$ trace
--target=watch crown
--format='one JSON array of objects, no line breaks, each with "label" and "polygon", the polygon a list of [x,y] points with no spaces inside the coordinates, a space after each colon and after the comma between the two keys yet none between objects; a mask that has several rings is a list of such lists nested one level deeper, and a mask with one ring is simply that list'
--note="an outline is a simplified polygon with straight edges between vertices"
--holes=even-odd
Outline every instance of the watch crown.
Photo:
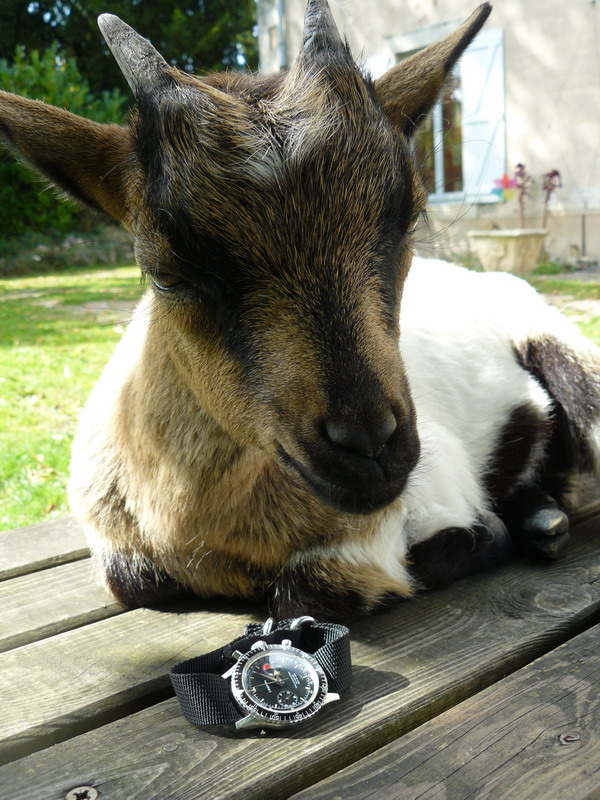
[{"label": "watch crown", "polygon": [[231,655],[231,656],[233,659],[238,660],[244,655],[241,651],[237,650],[234,650]]}]

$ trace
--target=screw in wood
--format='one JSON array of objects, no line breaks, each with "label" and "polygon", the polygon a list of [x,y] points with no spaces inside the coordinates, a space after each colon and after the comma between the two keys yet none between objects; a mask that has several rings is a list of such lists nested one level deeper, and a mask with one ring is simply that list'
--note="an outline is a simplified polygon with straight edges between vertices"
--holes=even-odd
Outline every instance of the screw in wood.
[{"label": "screw in wood", "polygon": [[98,798],[99,794],[96,788],[91,786],[80,786],[74,788],[67,793],[64,800],[95,800]]},{"label": "screw in wood", "polygon": [[580,735],[576,733],[561,733],[559,736],[559,740],[560,744],[568,744],[580,740]]}]

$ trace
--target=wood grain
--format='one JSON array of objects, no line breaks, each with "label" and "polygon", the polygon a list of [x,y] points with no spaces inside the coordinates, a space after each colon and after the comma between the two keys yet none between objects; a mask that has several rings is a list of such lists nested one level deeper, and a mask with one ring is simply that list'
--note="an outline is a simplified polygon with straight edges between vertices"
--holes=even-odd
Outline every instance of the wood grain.
[{"label": "wood grain", "polygon": [[95,581],[89,558],[11,579],[0,583],[0,652],[14,648],[121,613],[124,609]]},{"label": "wood grain", "polygon": [[60,564],[77,560],[88,556],[89,552],[83,530],[72,516],[43,523],[23,528],[0,532],[0,580],[5,580]]},{"label": "wood grain", "polygon": [[600,499],[595,499],[582,506],[568,515],[572,526],[576,526],[593,518],[600,518]]},{"label": "wood grain", "polygon": [[327,780],[294,796],[294,800],[364,800],[378,798],[389,800],[432,800],[439,797],[448,800],[537,800],[541,798],[564,798],[582,800],[600,791],[600,626],[596,626],[507,678]]},{"label": "wood grain", "polygon": [[111,718],[140,698],[170,687],[167,673],[171,665],[200,651],[214,649],[224,635],[233,638],[246,620],[234,615],[201,613],[175,613],[146,609],[138,609],[0,654],[0,695],[2,699],[2,713],[0,717],[0,764],[23,755]]},{"label": "wood grain", "polygon": [[[69,789],[79,784],[96,786],[110,800],[141,798],[145,800],[245,800],[286,798],[367,755],[545,653],[590,624],[600,615],[600,536],[597,519],[581,524],[567,557],[555,564],[541,567],[518,561],[495,573],[477,577],[403,605],[380,617],[353,625],[354,692],[344,703],[331,705],[313,725],[292,733],[240,738],[222,732],[197,729],[185,721],[171,699],[0,768],[0,799],[12,800],[16,793],[31,800],[62,800]],[[25,717],[14,737],[32,749],[50,743],[49,730],[58,740],[80,731],[72,723],[84,719],[91,727],[102,722],[101,709],[117,709],[124,698],[143,695],[151,686],[162,685],[168,664],[230,640],[245,619],[212,612],[199,612],[182,617],[154,612],[132,612],[15,652],[39,648],[34,664],[49,657],[57,640],[69,640],[60,646],[59,659],[77,654],[78,674],[61,675],[56,663],[43,674],[41,693],[14,705],[11,718],[14,727],[18,712]],[[0,656],[0,674],[11,674],[7,684],[14,686],[15,662],[6,670]],[[25,667],[30,659],[23,657],[18,666]]]}]

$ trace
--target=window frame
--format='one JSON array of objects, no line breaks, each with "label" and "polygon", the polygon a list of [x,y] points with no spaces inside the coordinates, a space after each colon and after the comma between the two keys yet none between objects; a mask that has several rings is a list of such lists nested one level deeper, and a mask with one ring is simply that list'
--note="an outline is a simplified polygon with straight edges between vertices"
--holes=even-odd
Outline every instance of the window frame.
[{"label": "window frame", "polygon": [[[465,52],[456,67],[460,75],[463,113],[461,118],[462,142],[463,192],[447,192],[443,190],[443,149],[434,144],[443,135],[441,103],[437,103],[432,111],[433,119],[434,167],[436,191],[428,195],[428,203],[433,204],[464,202],[483,204],[499,203],[499,196],[493,192],[494,182],[506,172],[506,131],[505,116],[506,100],[504,74],[504,33],[502,28],[490,28],[481,31]],[[365,65],[376,79],[400,61],[454,31],[461,21],[457,20],[434,25],[403,36],[387,38],[384,50],[368,59]],[[467,98],[467,92],[474,92],[475,96]]]},{"label": "window frame", "polygon": [[[432,124],[432,134],[435,190],[428,194],[428,203],[435,203],[459,202],[465,199],[467,195],[466,190],[449,192],[444,189],[445,179],[444,148],[436,144],[443,139],[444,134],[443,125],[442,100],[440,100],[434,106],[431,112]],[[465,186],[464,161],[462,154],[464,144],[461,142],[461,158],[462,182]],[[462,99],[461,102],[461,134],[463,129],[462,122]],[[455,66],[456,71],[460,74],[460,70]]]}]

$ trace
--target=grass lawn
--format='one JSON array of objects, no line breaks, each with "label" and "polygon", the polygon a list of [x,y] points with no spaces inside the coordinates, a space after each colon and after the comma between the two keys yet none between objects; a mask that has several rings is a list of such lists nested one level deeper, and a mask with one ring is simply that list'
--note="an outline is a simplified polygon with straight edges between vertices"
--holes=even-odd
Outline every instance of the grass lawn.
[{"label": "grass lawn", "polygon": [[[142,293],[138,268],[132,267],[82,269],[43,275],[0,280],[0,530],[27,525],[51,517],[68,514],[65,494],[70,448],[79,412],[116,343],[130,315],[130,309]],[[559,298],[567,313],[573,313],[584,332],[600,344],[600,296],[600,284],[544,277],[532,280],[541,291]]]},{"label": "grass lawn", "polygon": [[70,447],[80,409],[119,338],[130,315],[130,309],[142,292],[138,267],[84,269],[0,280],[0,530],[24,525],[68,513],[65,493]]},{"label": "grass lawn", "polygon": [[565,279],[549,277],[534,276],[530,280],[533,286],[545,295],[547,299],[559,306],[567,316],[572,316],[583,333],[593,341],[600,346],[600,282]]}]

